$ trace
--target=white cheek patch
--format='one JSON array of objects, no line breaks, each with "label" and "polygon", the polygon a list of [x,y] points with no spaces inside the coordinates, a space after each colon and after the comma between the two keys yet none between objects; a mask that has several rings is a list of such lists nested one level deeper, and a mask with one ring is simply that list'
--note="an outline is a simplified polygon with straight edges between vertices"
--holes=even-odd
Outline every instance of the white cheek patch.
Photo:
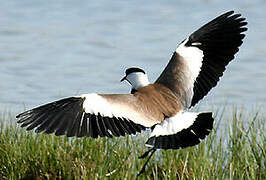
[{"label": "white cheek patch", "polygon": [[127,76],[127,80],[129,81],[132,86],[133,89],[136,89],[149,85],[150,83],[148,79],[147,75],[141,72],[134,72],[132,73]]},{"label": "white cheek patch", "polygon": [[150,136],[151,137],[155,136],[156,137],[158,136],[171,135],[175,134],[185,129],[189,128],[193,124],[197,117],[198,113],[186,112],[181,112],[170,118],[167,118],[162,122],[161,123],[156,125],[152,132]]}]

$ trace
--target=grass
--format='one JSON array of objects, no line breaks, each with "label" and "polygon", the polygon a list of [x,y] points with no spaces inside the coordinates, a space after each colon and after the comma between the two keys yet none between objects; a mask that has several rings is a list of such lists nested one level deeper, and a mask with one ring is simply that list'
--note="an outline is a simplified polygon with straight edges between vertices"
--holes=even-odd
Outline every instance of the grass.
[{"label": "grass", "polygon": [[[137,173],[141,168],[145,160],[137,158],[148,149],[144,145],[147,135],[129,136],[109,139],[105,138],[91,139],[93,138],[78,138],[56,137],[54,135],[36,134],[32,132],[27,132],[15,124],[13,117],[8,120],[0,120],[0,179],[135,179]],[[235,110],[231,116],[226,117],[222,114],[216,117],[216,127],[208,137],[207,139],[197,146],[178,150],[164,150],[158,151],[148,164],[145,173],[138,178],[141,179],[257,179],[266,179],[265,158],[265,118],[259,113],[246,113]],[[222,122],[227,125],[221,125]]]}]

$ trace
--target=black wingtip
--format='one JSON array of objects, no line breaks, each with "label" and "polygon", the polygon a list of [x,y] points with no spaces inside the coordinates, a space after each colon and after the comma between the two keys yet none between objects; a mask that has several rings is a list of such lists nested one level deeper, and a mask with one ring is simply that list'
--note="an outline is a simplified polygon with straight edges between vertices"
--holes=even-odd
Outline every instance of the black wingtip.
[{"label": "black wingtip", "polygon": [[18,119],[21,118],[26,115],[30,113],[32,111],[30,110],[23,112],[18,114],[15,116],[17,120]]},{"label": "black wingtip", "polygon": [[225,13],[227,15],[225,16],[229,16],[233,14],[234,14],[234,10],[231,10]]},{"label": "black wingtip", "polygon": [[[43,105],[27,111],[21,113],[15,116],[18,120],[17,123],[21,124],[21,127],[27,127],[26,130],[31,130],[37,127],[36,132],[38,133],[49,129],[53,122],[54,117],[60,113],[61,114],[60,112],[66,112],[71,119],[71,116],[74,120],[75,117],[72,117],[70,112],[71,111],[81,111],[84,98],[80,97],[71,97],[63,99],[47,104]],[[63,126],[67,124],[63,124],[59,123]],[[76,113],[71,113],[74,114]]]},{"label": "black wingtip", "polygon": [[234,14],[234,11],[229,11],[221,15],[204,25],[193,33],[190,36],[186,46],[193,46],[193,43],[197,43],[196,47],[203,51],[204,55],[201,70],[195,82],[193,87],[194,95],[192,99],[190,107],[192,107],[198,103],[212,88],[216,86],[226,67],[235,57],[235,55],[239,50],[245,36],[244,32],[248,30],[247,25],[248,23],[244,17],[240,14]]}]

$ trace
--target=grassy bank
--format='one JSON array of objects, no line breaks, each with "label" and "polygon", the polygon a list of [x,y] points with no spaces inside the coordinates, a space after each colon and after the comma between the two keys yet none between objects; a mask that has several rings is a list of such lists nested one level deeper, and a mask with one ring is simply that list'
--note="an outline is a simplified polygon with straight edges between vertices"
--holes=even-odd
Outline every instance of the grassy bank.
[{"label": "grassy bank", "polygon": [[[56,137],[52,135],[36,134],[32,132],[25,132],[25,129],[18,128],[15,123],[9,123],[0,120],[0,179],[27,179],[31,178],[36,179],[73,179],[108,179],[135,179],[136,174],[142,166],[144,161],[137,158],[147,149],[144,145],[146,139],[146,135],[140,134],[137,136],[108,139],[76,138]],[[265,118],[259,113],[243,113],[234,111],[230,117],[225,117],[222,115],[216,116],[216,125],[220,124],[217,128],[214,129],[207,139],[197,146],[180,150],[176,150],[158,151],[149,163],[145,172],[139,179],[266,179],[265,158]],[[16,121],[12,117],[10,121]],[[222,125],[218,122],[220,122],[227,125]]]}]

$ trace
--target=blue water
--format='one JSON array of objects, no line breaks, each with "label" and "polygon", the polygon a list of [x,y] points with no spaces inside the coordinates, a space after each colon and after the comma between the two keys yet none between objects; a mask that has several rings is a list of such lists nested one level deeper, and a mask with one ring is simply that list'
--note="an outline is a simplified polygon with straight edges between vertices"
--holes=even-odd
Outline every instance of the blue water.
[{"label": "blue water", "polygon": [[240,106],[244,105],[249,109],[256,107],[264,110],[266,106],[266,30],[266,1],[262,0],[249,1],[245,0],[239,0],[228,2],[220,0],[205,0],[197,1],[193,0],[169,1],[107,1],[100,0],[80,1],[70,1],[10,0],[1,2],[0,10],[0,110],[8,110],[14,113],[67,96],[77,95],[83,93],[95,92],[104,93],[128,93],[130,87],[125,83],[118,82],[124,74],[125,69],[132,66],[138,66],[146,70],[151,82],[156,79],[167,63],[178,43],[199,27],[215,17],[229,10],[234,10],[241,13],[247,18],[249,30],[242,46],[234,61],[229,65],[223,77],[219,83],[200,104],[201,107],[216,107],[234,104]]}]

